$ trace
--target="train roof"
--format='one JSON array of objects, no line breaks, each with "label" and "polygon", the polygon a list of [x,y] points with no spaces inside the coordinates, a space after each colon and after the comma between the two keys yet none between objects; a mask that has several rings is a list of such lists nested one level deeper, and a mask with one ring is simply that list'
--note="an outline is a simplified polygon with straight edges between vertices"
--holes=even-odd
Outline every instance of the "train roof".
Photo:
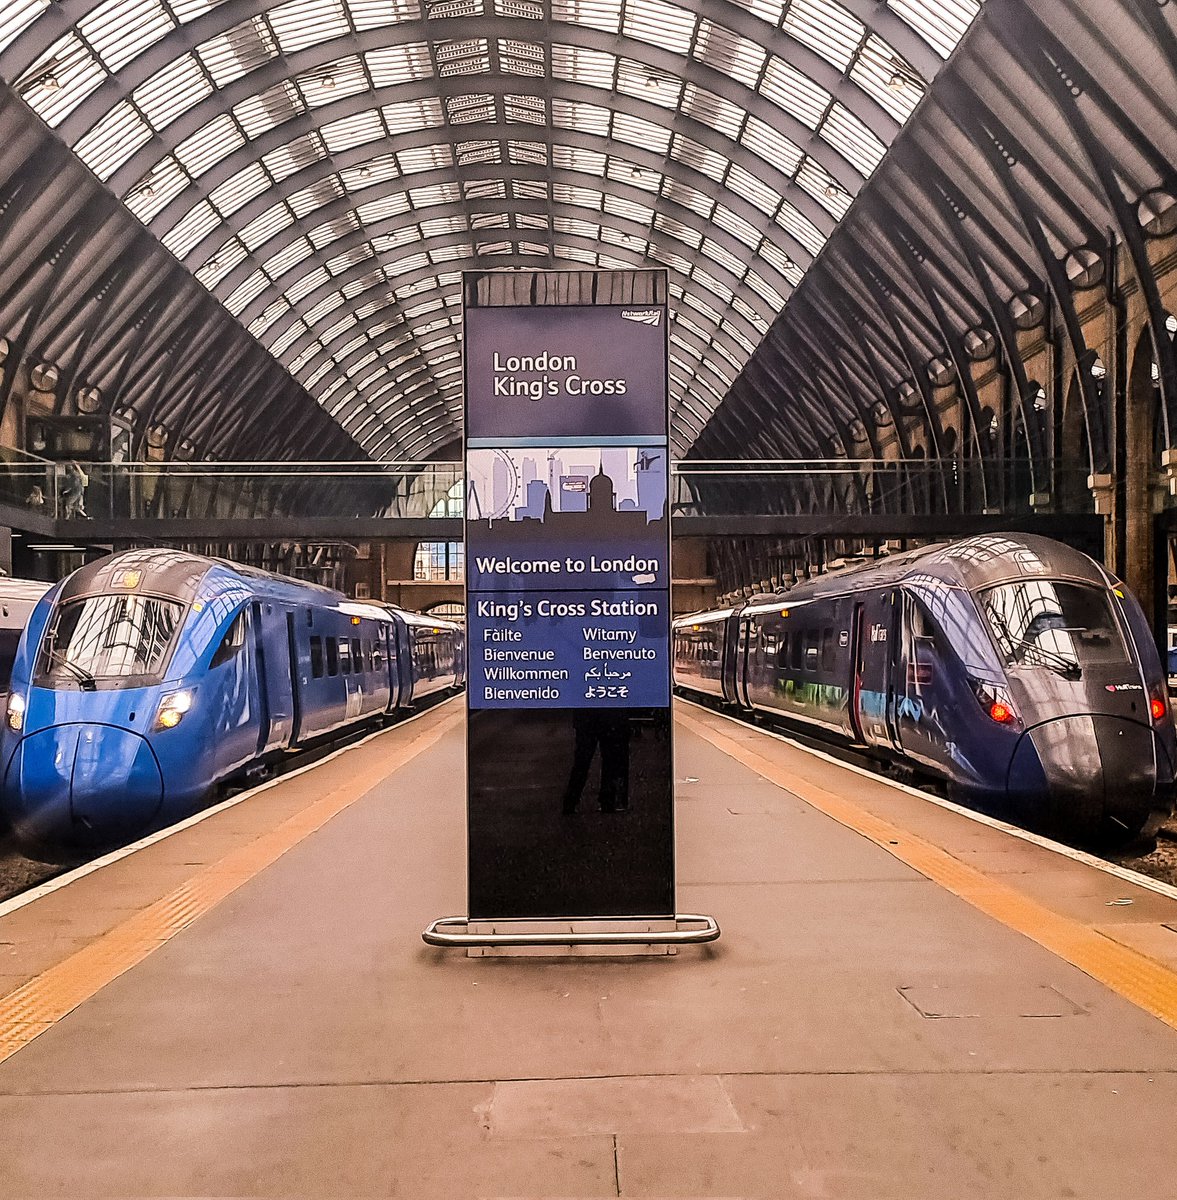
[{"label": "train roof", "polygon": [[[773,594],[754,596],[739,607],[748,610],[772,608],[892,584],[898,585],[920,574],[949,584],[976,591],[1005,582],[1035,578],[1064,578],[1104,585],[1114,578],[1087,555],[1067,545],[1038,535],[1009,533],[979,535],[956,542],[940,543],[832,571]],[[710,612],[691,614],[676,619],[675,625],[718,620],[734,611],[730,608]]]}]

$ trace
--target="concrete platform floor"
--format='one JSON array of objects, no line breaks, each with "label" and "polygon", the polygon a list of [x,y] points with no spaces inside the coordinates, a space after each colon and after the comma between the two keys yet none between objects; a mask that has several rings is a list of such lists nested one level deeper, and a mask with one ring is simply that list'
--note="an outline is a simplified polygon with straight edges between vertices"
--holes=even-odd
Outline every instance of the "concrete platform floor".
[{"label": "concrete platform floor", "polygon": [[[1128,884],[1073,863],[1040,869],[1051,856],[1000,834],[695,711],[686,711],[677,736],[679,908],[715,914],[725,931],[721,942],[664,959],[473,959],[423,946],[419,932],[432,918],[464,909],[463,743],[459,701],[0,920],[0,941],[14,951],[3,989],[47,969],[73,977],[78,947],[105,945],[156,896],[262,842],[277,825],[302,820],[309,833],[174,928],[168,938],[0,1065],[0,1196],[804,1197],[907,1200],[985,1197],[1172,1198],[1177,1187],[1171,1138],[1177,1103],[1177,1032],[1021,933],[1013,931],[726,752],[741,747],[797,777],[796,792],[819,786],[878,807],[1009,885],[1025,883],[1082,930],[1097,926],[1104,893],[1121,896]],[[1148,893],[1138,922],[1163,949],[1166,920],[1177,924],[1177,903]],[[298,813],[334,795],[335,816],[311,819]]]}]

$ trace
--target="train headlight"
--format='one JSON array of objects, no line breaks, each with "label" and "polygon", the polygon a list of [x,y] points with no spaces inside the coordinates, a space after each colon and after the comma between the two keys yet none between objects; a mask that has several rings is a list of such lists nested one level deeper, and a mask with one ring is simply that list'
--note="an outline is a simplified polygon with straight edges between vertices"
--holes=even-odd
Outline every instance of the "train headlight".
[{"label": "train headlight", "polygon": [[184,716],[192,707],[193,697],[191,692],[185,690],[171,693],[161,700],[156,716],[155,725],[157,729],[169,729],[177,727]]},{"label": "train headlight", "polygon": [[24,696],[17,692],[11,692],[7,703],[6,718],[8,726],[12,731],[20,731],[23,727],[26,708],[26,701]]}]

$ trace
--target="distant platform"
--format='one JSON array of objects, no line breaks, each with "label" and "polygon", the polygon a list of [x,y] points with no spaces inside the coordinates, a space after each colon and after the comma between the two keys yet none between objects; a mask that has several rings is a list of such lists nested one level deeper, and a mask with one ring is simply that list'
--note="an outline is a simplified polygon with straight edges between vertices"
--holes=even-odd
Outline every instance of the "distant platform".
[{"label": "distant platform", "polygon": [[678,907],[717,916],[721,941],[658,958],[475,958],[422,945],[420,931],[438,915],[463,911],[466,880],[462,701],[445,703],[99,868],[0,911],[0,1196],[812,1197],[893,1200],[1173,1196],[1172,1114],[1177,1110],[1177,892],[960,812],[690,704],[677,702]]}]

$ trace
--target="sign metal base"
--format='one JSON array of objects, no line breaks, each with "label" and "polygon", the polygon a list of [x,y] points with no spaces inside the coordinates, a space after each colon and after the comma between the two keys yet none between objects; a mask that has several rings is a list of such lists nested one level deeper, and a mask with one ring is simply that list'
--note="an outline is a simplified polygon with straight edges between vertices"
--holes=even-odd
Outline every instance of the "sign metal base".
[{"label": "sign metal base", "polygon": [[422,933],[422,940],[432,946],[464,948],[476,953],[583,953],[594,949],[599,953],[638,953],[671,954],[678,946],[710,943],[720,937],[720,928],[712,916],[697,914],[677,914],[671,917],[511,919],[499,921],[475,920],[462,916],[443,917],[432,922]]}]

